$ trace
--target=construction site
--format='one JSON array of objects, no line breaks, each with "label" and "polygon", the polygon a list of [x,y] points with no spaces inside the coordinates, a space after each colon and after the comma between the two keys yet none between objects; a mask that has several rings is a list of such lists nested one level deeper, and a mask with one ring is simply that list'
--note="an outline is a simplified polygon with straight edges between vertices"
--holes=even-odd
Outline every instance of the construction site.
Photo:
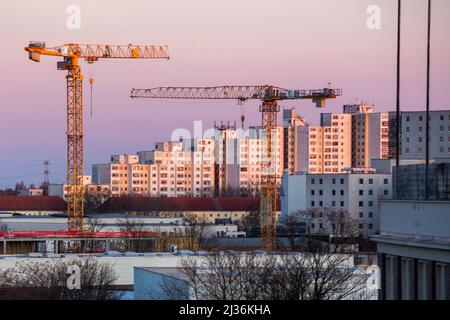
[{"label": "construction site", "polygon": [[[66,122],[67,156],[67,229],[55,231],[5,231],[0,233],[1,253],[6,254],[49,251],[56,254],[67,252],[94,252],[114,250],[125,251],[119,244],[124,242],[135,243],[145,242],[145,246],[138,249],[142,251],[168,251],[172,245],[182,249],[198,250],[200,240],[197,235],[168,237],[152,232],[88,232],[84,226],[85,212],[84,188],[82,180],[84,173],[84,110],[82,60],[89,65],[104,59],[166,59],[170,59],[167,45],[126,45],[68,44],[50,47],[44,42],[32,41],[25,49],[31,61],[38,62],[47,56],[61,58],[57,63],[58,70],[67,72],[66,78],[67,114]],[[334,99],[342,94],[341,89],[328,88],[309,90],[299,89],[289,90],[270,85],[250,86],[239,86],[227,85],[216,87],[163,87],[148,89],[132,89],[130,97],[134,99],[206,99],[233,100],[241,103],[253,99],[261,102],[259,109],[265,144],[263,148],[261,164],[261,185],[259,197],[261,241],[261,249],[269,251],[277,250],[277,173],[275,168],[274,131],[278,125],[279,101],[308,100],[315,102],[317,108],[324,108],[326,99]],[[92,86],[95,80],[91,76],[89,80],[92,95]]]}]

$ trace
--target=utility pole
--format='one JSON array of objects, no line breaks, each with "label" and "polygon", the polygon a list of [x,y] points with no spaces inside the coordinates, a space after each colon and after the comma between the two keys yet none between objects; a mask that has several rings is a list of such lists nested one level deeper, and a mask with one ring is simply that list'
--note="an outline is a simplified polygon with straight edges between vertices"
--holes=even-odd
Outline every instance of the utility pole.
[{"label": "utility pole", "polygon": [[400,127],[401,123],[400,118],[400,67],[401,43],[401,0],[398,0],[398,5],[397,40],[397,73],[396,96],[396,166],[398,167],[400,164]]},{"label": "utility pole", "polygon": [[427,71],[426,94],[426,154],[425,177],[425,200],[429,200],[429,164],[430,156],[429,151],[430,145],[429,147],[430,139],[430,127],[429,129],[430,121],[430,117],[429,113],[430,109],[430,49],[431,27],[431,0],[428,0],[428,12],[427,35]]}]

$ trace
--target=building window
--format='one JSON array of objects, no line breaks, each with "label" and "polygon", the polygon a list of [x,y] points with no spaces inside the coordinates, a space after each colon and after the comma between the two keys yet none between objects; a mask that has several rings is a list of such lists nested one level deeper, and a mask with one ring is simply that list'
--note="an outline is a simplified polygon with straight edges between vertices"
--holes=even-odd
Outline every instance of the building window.
[{"label": "building window", "polygon": [[368,195],[372,196],[373,194],[373,190],[371,189],[369,190],[368,191]]},{"label": "building window", "polygon": [[315,201],[311,201],[311,207],[314,207],[315,205]]},{"label": "building window", "polygon": [[362,218],[360,219],[364,218],[364,213],[363,212],[359,212],[359,218]]},{"label": "building window", "polygon": [[319,195],[323,195],[323,190],[321,188],[319,191]]},{"label": "building window", "polygon": [[384,190],[384,196],[388,196],[388,190]]},{"label": "building window", "polygon": [[344,196],[344,190],[340,190],[340,195],[343,196]]},{"label": "building window", "polygon": [[341,185],[342,184],[344,184],[344,179],[342,177],[340,180]]},{"label": "building window", "polygon": [[364,190],[359,190],[359,195],[362,196],[364,195]]},{"label": "building window", "polygon": [[359,184],[363,184],[364,182],[364,180],[363,179],[359,179]]},{"label": "building window", "polygon": [[384,183],[385,185],[389,183],[389,180],[388,179],[384,179]]},{"label": "building window", "polygon": [[332,195],[335,196],[336,194],[336,190],[332,190]]},{"label": "building window", "polygon": [[323,179],[321,177],[319,180],[319,184],[323,184]]},{"label": "building window", "polygon": [[311,184],[315,184],[315,179],[312,178],[311,180]]},{"label": "building window", "polygon": [[369,179],[369,184],[373,184],[373,179],[371,179],[373,178]]},{"label": "building window", "polygon": [[373,218],[373,212],[369,212],[368,214],[368,218]]},{"label": "building window", "polygon": [[332,184],[336,184],[336,179],[334,177],[332,180]]},{"label": "building window", "polygon": [[344,201],[341,201],[340,204],[341,207],[344,207]]},{"label": "building window", "polygon": [[315,195],[315,190],[311,190],[311,195]]},{"label": "building window", "polygon": [[369,207],[373,207],[373,201],[369,201],[368,203]]},{"label": "building window", "polygon": [[359,201],[359,207],[363,207],[364,205],[363,206],[363,201]]},{"label": "building window", "polygon": [[371,224],[368,224],[368,229],[371,230],[373,229],[373,224],[369,223]]}]

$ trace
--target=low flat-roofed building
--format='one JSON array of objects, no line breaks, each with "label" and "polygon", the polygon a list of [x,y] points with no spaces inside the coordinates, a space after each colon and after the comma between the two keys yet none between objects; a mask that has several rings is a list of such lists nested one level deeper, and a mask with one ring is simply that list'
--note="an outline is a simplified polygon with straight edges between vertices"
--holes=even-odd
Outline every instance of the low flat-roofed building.
[{"label": "low flat-roofed building", "polygon": [[6,213],[28,215],[44,215],[62,213],[66,210],[66,203],[61,197],[55,196],[0,196],[0,212]]},{"label": "low flat-roofed building", "polygon": [[[133,267],[134,287],[134,300],[190,300],[192,294],[191,285],[185,273],[183,273],[181,268],[177,267]],[[174,290],[167,290],[170,286]]]},{"label": "low flat-roofed building", "polygon": [[[97,213],[120,213],[149,215],[189,217],[196,217],[197,221],[209,223],[214,223],[219,219],[230,219],[231,223],[240,220],[252,212],[258,211],[260,199],[252,197],[221,197],[217,198],[181,197],[177,198],[169,197],[162,197],[158,198],[150,197],[120,197],[118,198],[110,198],[102,205],[97,209]],[[278,214],[280,214],[280,203],[278,203]]]}]

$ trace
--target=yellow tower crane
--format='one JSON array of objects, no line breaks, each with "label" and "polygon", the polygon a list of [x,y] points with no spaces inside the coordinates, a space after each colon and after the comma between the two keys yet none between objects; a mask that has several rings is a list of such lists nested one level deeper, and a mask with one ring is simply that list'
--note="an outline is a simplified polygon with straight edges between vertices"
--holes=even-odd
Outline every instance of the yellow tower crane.
[{"label": "yellow tower crane", "polygon": [[261,159],[260,216],[262,247],[263,249],[269,251],[275,250],[277,245],[276,238],[277,185],[277,178],[275,164],[276,150],[273,145],[275,137],[275,132],[277,125],[277,115],[280,109],[277,101],[282,100],[311,99],[320,108],[325,107],[325,99],[333,99],[342,94],[342,89],[337,89],[327,88],[315,90],[289,90],[269,85],[262,85],[260,86],[229,86],[207,87],[160,87],[148,89],[132,89],[131,94],[131,98],[154,98],[177,99],[234,99],[239,102],[243,102],[250,99],[256,99],[262,101],[259,111],[261,112],[262,120],[262,127],[265,132],[266,146]]},{"label": "yellow tower crane", "polygon": [[102,45],[80,44],[69,44],[53,47],[46,47],[45,42],[30,42],[25,49],[29,54],[29,59],[39,63],[41,55],[61,57],[64,59],[57,62],[57,70],[67,70],[68,73],[66,77],[67,87],[67,170],[68,205],[67,207],[68,217],[68,231],[83,231],[84,205],[84,189],[83,185],[84,163],[83,136],[83,98],[82,83],[83,77],[79,63],[79,59],[83,59],[88,63],[93,63],[101,59],[109,58],[122,59],[169,59],[168,47],[164,45],[152,45],[148,46],[130,45]]}]

